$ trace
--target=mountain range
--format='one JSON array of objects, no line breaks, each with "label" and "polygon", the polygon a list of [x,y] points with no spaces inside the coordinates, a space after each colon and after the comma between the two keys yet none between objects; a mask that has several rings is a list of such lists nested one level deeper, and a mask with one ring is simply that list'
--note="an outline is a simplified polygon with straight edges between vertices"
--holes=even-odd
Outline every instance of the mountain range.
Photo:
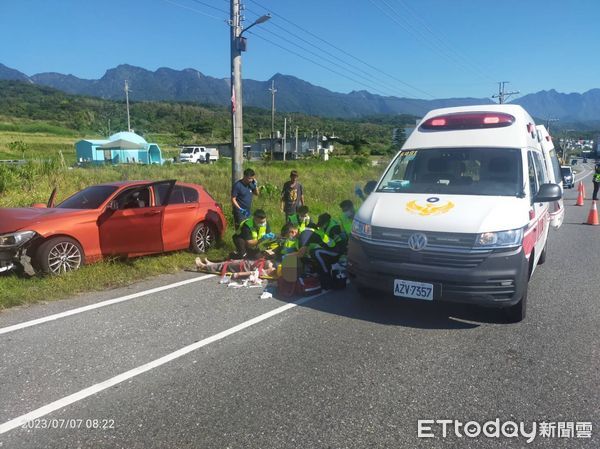
[{"label": "mountain range", "polygon": [[[47,86],[72,94],[84,95],[116,100],[124,99],[124,80],[129,81],[131,101],[178,101],[225,105],[231,101],[230,81],[205,75],[194,69],[175,70],[168,68],[160,68],[155,71],[125,64],[110,69],[98,80],[81,79],[75,76],[56,73],[41,73],[30,76],[0,63],[0,79],[17,80]],[[276,100],[276,109],[281,112],[297,112],[328,117],[350,118],[384,114],[406,114],[421,116],[431,109],[443,107],[493,103],[490,98],[453,98],[428,100],[376,95],[363,90],[346,93],[338,93],[309,83],[293,76],[278,73],[265,82],[248,79],[243,80],[243,96],[245,105],[268,109],[272,106],[269,89],[273,80],[277,89]],[[512,101],[523,106],[537,119],[557,118],[563,122],[591,124],[600,120],[600,89],[592,89],[582,94],[576,93],[565,94],[552,90],[529,94]]]}]

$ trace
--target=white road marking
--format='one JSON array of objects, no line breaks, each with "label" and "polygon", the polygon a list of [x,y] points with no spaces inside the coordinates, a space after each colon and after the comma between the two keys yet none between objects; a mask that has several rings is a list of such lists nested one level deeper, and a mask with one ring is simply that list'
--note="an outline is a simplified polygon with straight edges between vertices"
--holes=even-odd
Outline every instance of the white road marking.
[{"label": "white road marking", "polygon": [[0,329],[0,335],[40,324],[66,317],[96,309],[119,303],[144,296],[200,281],[216,275],[208,274],[203,276],[182,281],[147,290],[121,297],[104,301],[86,306],[69,310],[59,313],[9,326]]},{"label": "white road marking", "polygon": [[[575,175],[575,178],[574,183],[582,180],[586,178],[594,173],[594,171],[593,169],[589,169],[589,172],[584,176],[578,179]],[[586,167],[586,170],[588,170],[588,167]]]},{"label": "white road marking", "polygon": [[189,345],[155,360],[123,373],[107,380],[91,386],[32,411],[28,413],[8,421],[0,425],[0,435],[21,426],[28,422],[41,417],[100,392],[134,377],[172,361],[209,344],[220,340],[260,322],[315,299],[323,295],[328,292],[322,292],[322,293],[287,304],[256,317],[205,339]]}]

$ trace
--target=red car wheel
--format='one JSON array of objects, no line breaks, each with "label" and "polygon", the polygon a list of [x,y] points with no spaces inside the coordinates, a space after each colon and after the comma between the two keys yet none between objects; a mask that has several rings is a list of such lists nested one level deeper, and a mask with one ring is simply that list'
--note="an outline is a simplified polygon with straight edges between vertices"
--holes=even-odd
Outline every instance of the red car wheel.
[{"label": "red car wheel", "polygon": [[48,240],[40,246],[36,254],[36,262],[42,272],[55,275],[79,269],[83,265],[84,259],[84,254],[82,249],[78,242],[68,237],[56,237]]},{"label": "red car wheel", "polygon": [[197,224],[192,232],[190,242],[190,248],[193,252],[198,253],[204,253],[214,246],[216,242],[216,234],[213,228],[208,224],[203,222],[198,224]]}]

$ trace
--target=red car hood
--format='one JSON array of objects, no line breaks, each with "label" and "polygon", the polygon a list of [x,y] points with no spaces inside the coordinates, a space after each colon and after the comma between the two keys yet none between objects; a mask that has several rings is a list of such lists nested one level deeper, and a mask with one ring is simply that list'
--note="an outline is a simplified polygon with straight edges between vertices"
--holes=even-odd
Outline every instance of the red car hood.
[{"label": "red car hood", "polygon": [[71,215],[77,215],[87,211],[70,209],[44,208],[33,208],[0,208],[0,234],[10,233],[19,230],[23,230],[43,221],[50,220]]}]

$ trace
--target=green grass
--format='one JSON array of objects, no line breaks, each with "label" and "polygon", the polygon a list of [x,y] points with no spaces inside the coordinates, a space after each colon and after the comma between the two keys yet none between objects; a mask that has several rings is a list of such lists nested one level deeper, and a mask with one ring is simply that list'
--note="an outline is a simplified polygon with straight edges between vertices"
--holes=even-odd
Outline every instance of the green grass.
[{"label": "green grass", "polygon": [[[203,185],[214,198],[223,205],[228,223],[232,223],[230,200],[230,190],[231,168],[229,159],[211,165],[113,166],[94,168],[70,168],[57,159],[46,161],[34,161],[22,166],[7,167],[0,165],[0,207],[25,207],[37,202],[46,202],[53,188],[58,187],[58,201],[87,186],[110,181],[145,179],[149,180],[174,179]],[[262,195],[254,199],[253,209],[262,208],[267,212],[273,230],[277,232],[284,223],[284,218],[279,209],[279,191],[284,182],[289,179],[289,170],[298,169],[305,192],[305,198],[313,216],[327,211],[334,216],[339,215],[338,203],[345,198],[356,200],[354,189],[357,184],[364,186],[365,182],[378,177],[384,166],[359,165],[349,160],[333,160],[328,161],[262,162],[247,165],[256,171],[259,185],[264,186]],[[68,297],[81,292],[106,289],[129,284],[137,280],[163,273],[172,272],[193,266],[194,255],[186,251],[172,254],[121,261],[104,262],[85,267],[77,272],[58,277],[39,277],[27,279],[8,274],[0,277],[0,308],[38,301]],[[231,238],[234,230],[229,227],[225,236],[223,246],[210,252],[209,257],[222,258],[232,249]]]},{"label": "green grass", "polygon": [[77,132],[71,129],[56,125],[35,121],[37,122],[25,123],[14,123],[0,122],[0,132],[25,133],[38,133],[59,136],[74,137],[79,136]]},{"label": "green grass", "polygon": [[46,132],[26,133],[17,130],[13,131],[7,129],[0,124],[0,159],[27,159],[29,160],[59,158],[61,152],[67,163],[73,164],[76,158],[74,144],[79,139],[71,131],[71,135],[58,135]]}]

